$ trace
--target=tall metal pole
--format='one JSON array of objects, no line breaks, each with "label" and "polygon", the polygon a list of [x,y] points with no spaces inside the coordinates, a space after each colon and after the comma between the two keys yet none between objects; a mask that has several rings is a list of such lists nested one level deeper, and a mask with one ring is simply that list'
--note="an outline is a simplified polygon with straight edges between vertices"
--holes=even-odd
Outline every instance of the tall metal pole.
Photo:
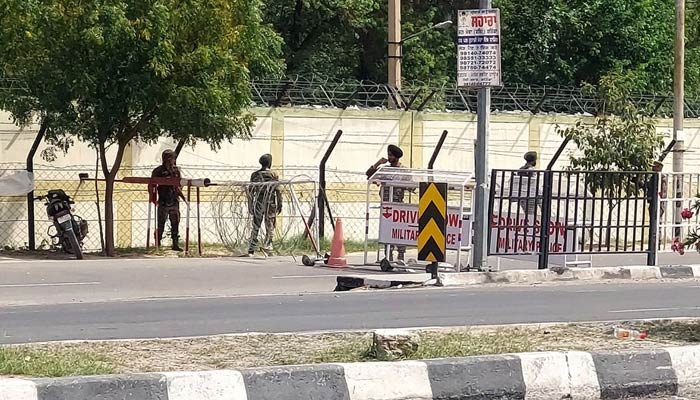
[{"label": "tall metal pole", "polygon": [[[683,131],[684,115],[684,96],[685,38],[685,0],[676,0],[676,27],[675,50],[674,62],[675,66],[674,75],[674,115],[673,138],[676,142],[674,147],[673,158],[673,172],[680,173],[684,172],[684,142],[685,136]],[[675,183],[675,197],[678,199],[683,197],[683,180],[681,176],[676,176]],[[682,205],[680,201],[675,202],[674,225],[679,225],[682,223],[681,212]],[[681,228],[678,226],[674,230],[674,236],[678,237],[681,236]]]},{"label": "tall metal pole", "polygon": [[[326,164],[329,158],[343,133],[343,130],[338,130],[331,143],[325,153],[319,165],[319,184],[320,188],[317,201],[318,207],[318,223],[319,237],[324,239],[325,231],[325,208],[327,200],[326,193]],[[334,228],[333,228],[335,232],[335,222],[329,212],[330,222]],[[314,221],[310,220],[309,225]]]},{"label": "tall metal pole", "polygon": [[[388,49],[388,84],[391,90],[401,90],[401,59],[402,55],[401,44],[401,0],[389,0]],[[401,104],[389,104],[394,108],[399,108]]]},{"label": "tall metal pole", "polygon": [[[30,250],[36,250],[35,225],[34,200],[34,191],[30,191],[27,195],[28,225],[28,246]],[[43,139],[48,128],[48,118],[44,118],[42,122],[39,130],[27,157],[26,166],[26,170],[32,174],[34,171],[34,165],[33,160],[38,147]]]},{"label": "tall metal pole", "polygon": [[[487,176],[488,166],[488,137],[491,102],[491,92],[490,88],[478,89],[477,102],[477,133],[475,147],[475,166],[476,180],[475,197],[473,215],[474,213],[474,228],[473,267],[479,270],[488,270],[488,236],[489,222],[488,197],[489,192]],[[479,5],[481,9],[491,9],[491,0],[480,0]]]}]

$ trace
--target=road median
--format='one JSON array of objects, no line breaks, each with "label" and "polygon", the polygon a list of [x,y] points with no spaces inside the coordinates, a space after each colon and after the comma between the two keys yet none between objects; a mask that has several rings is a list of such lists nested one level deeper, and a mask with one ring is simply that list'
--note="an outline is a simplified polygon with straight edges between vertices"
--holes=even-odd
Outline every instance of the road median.
[{"label": "road median", "polygon": [[700,346],[630,352],[557,352],[512,354],[417,361],[326,364],[199,372],[158,373],[47,379],[0,379],[0,397],[4,400],[91,400],[97,398],[104,400],[130,399],[135,400],[250,400],[257,399],[294,400],[311,398],[360,400],[447,399],[607,399],[643,396],[688,396],[696,394],[700,384]]},{"label": "road median", "polygon": [[[4,361],[0,365],[0,400],[86,400],[90,399],[171,400],[292,399],[311,398],[334,399],[494,399],[513,398],[546,399],[560,398],[591,399],[654,395],[689,395],[700,388],[700,320],[622,321],[598,323],[517,325],[291,334],[253,334],[195,338],[84,342],[65,342],[5,346]],[[61,354],[76,359],[99,360],[102,369],[90,370],[47,368],[42,354],[52,355]],[[377,353],[378,336],[396,338],[407,333],[417,343],[388,361]],[[634,329],[647,333],[646,340],[622,340],[615,336],[615,328]],[[67,376],[60,375],[100,374],[114,370],[115,375]]]}]

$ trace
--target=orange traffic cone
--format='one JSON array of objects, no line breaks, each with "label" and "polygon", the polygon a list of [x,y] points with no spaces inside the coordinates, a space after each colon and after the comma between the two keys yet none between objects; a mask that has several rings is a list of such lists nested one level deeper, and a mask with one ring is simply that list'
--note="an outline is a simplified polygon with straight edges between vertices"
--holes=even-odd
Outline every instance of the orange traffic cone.
[{"label": "orange traffic cone", "polygon": [[341,218],[337,218],[335,230],[331,246],[331,253],[329,258],[327,262],[327,266],[339,268],[347,267],[347,261],[345,257],[344,238]]}]

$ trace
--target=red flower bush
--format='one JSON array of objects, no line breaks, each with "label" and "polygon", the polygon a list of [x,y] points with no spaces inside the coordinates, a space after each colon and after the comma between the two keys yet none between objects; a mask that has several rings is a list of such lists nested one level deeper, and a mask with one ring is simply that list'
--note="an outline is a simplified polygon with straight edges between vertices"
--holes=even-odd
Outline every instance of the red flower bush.
[{"label": "red flower bush", "polygon": [[671,247],[672,251],[676,252],[681,255],[684,255],[685,251],[685,243],[681,241],[682,240],[678,237],[674,238],[674,239]]},{"label": "red flower bush", "polygon": [[681,215],[683,219],[688,220],[693,217],[694,213],[688,208],[686,208],[682,210]]}]

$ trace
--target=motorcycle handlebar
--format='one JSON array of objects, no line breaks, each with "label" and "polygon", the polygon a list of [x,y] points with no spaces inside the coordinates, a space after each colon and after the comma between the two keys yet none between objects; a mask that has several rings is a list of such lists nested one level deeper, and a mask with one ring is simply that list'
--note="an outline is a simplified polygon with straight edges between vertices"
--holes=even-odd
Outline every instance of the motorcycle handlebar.
[{"label": "motorcycle handlebar", "polygon": [[[46,196],[38,196],[33,198],[33,201],[41,201],[46,199],[48,197]],[[75,201],[71,200],[70,199],[67,203],[72,205],[75,204]]]}]

